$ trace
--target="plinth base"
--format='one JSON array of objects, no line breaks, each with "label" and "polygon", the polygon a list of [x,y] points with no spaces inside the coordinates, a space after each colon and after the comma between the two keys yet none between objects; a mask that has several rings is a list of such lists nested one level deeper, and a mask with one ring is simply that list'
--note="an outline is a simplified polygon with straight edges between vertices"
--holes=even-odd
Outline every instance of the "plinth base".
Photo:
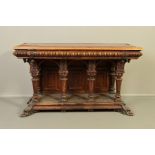
[{"label": "plinth base", "polygon": [[96,94],[93,101],[89,101],[88,96],[87,94],[80,94],[68,95],[67,97],[67,101],[65,102],[61,102],[60,99],[60,94],[53,94],[51,95],[42,95],[42,98],[41,96],[40,101],[34,103],[33,99],[32,99],[28,102],[28,106],[23,112],[21,116],[22,117],[28,116],[32,114],[40,111],[51,110],[58,110],[62,111],[73,110],[85,110],[89,111],[98,110],[112,110],[131,116],[133,116],[133,114],[129,108],[121,101],[118,102],[114,101],[114,99],[113,95],[105,94]]}]

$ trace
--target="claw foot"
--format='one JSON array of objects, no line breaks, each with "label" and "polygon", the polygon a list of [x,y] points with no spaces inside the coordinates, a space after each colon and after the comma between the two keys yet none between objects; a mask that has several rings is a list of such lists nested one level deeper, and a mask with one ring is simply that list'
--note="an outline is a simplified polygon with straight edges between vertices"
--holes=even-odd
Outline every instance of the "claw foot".
[{"label": "claw foot", "polygon": [[27,111],[29,110],[24,110],[22,114],[21,113],[20,117],[24,117],[29,116],[37,112],[35,111],[31,109],[32,110]]},{"label": "claw foot", "polygon": [[122,111],[121,109],[122,114],[124,114],[130,116],[134,116],[134,113],[130,110],[132,109],[128,108],[125,104],[123,105],[122,106]]}]

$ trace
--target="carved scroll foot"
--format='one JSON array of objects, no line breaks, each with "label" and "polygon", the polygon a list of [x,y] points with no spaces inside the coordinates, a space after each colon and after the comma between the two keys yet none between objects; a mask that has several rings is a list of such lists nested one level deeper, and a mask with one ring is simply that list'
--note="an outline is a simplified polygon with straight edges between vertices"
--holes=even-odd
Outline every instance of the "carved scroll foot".
[{"label": "carved scroll foot", "polygon": [[122,106],[121,113],[129,116],[134,116],[134,114],[129,107],[127,107],[124,103]]},{"label": "carved scroll foot", "polygon": [[40,97],[36,96],[32,96],[34,97],[31,97],[29,101],[27,102],[28,106],[25,108],[23,112],[20,116],[21,117],[25,117],[31,115],[37,111],[33,110],[33,107],[36,103],[37,102],[39,101]]},{"label": "carved scroll foot", "polygon": [[27,104],[30,104],[32,102],[39,102],[40,98],[41,100],[42,95],[37,95],[35,96],[36,95],[32,96],[28,101]]},{"label": "carved scroll foot", "polygon": [[35,113],[36,113],[36,111],[32,109],[29,110],[25,109],[21,115],[20,116],[20,117],[24,117],[29,116]]},{"label": "carved scroll foot", "polygon": [[28,100],[27,104],[28,104],[32,101],[33,97],[32,97]]}]

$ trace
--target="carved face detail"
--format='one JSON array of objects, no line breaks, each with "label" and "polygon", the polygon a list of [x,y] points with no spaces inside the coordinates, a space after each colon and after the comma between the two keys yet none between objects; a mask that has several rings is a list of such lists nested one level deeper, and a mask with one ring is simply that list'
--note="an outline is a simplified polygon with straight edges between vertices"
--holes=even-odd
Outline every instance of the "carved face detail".
[{"label": "carved face detail", "polygon": [[30,63],[30,70],[32,77],[36,77],[39,76],[40,72],[39,67],[36,61],[35,60],[31,60]]}]

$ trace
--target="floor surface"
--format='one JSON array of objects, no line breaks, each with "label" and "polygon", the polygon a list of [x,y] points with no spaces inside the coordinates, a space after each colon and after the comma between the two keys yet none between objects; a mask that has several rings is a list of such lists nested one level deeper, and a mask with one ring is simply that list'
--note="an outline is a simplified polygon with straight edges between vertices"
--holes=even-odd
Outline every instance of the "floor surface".
[{"label": "floor surface", "polygon": [[0,128],[23,129],[21,128],[27,129],[25,128],[36,129],[49,129],[53,128],[72,129],[107,129],[138,129],[149,128],[147,129],[155,128],[155,97],[140,97],[136,96],[138,97],[123,97],[123,99],[128,106],[129,107],[134,111],[135,115],[136,116],[127,116],[117,112],[43,112],[35,113],[35,114],[28,117],[23,118],[19,117],[20,114],[26,105],[28,98],[0,98]]}]

